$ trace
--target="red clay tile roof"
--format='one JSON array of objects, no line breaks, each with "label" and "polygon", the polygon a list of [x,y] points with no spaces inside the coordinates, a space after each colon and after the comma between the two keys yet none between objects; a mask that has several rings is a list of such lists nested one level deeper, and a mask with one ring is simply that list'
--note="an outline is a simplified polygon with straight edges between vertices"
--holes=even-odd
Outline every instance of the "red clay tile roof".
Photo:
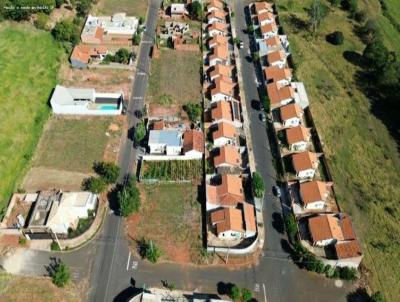
[{"label": "red clay tile roof", "polygon": [[212,49],[212,54],[211,54],[209,59],[210,61],[216,58],[218,58],[225,61],[229,59],[229,53],[228,46],[224,44],[218,44],[217,46]]},{"label": "red clay tile roof", "polygon": [[276,62],[280,61],[284,61],[285,59],[285,53],[282,51],[274,51],[267,54],[267,60],[270,65]]},{"label": "red clay tile roof", "polygon": [[281,87],[276,83],[275,82],[267,84],[267,93],[269,98],[272,105],[281,104],[281,102],[285,100],[292,99],[295,97],[293,88],[290,86],[285,86]]},{"label": "red clay tile roof", "polygon": [[221,176],[222,180],[221,184],[217,186],[207,185],[207,201],[214,204],[224,206],[235,206],[239,203],[243,203],[245,199],[243,189],[242,183],[242,179],[238,176],[233,175],[229,174],[224,174]]},{"label": "red clay tile roof", "polygon": [[208,41],[208,44],[209,46],[214,44],[221,45],[226,45],[228,44],[228,40],[225,36],[217,35],[215,36]]},{"label": "red clay tile roof", "polygon": [[266,33],[273,32],[277,32],[278,30],[277,26],[275,22],[271,22],[271,23],[263,25],[262,27],[261,25],[261,31],[263,34]]},{"label": "red clay tile roof", "polygon": [[242,216],[241,210],[233,208],[224,208],[226,209],[221,209],[211,213],[211,221],[213,225],[216,225],[217,233],[218,234],[228,231],[244,232]]},{"label": "red clay tile roof", "polygon": [[97,27],[95,31],[94,37],[97,39],[102,40],[104,33],[104,29],[101,27]]},{"label": "red clay tile roof", "polygon": [[235,93],[234,94],[234,89],[236,85],[236,84],[231,81],[231,80],[227,78],[222,76],[223,77],[218,77],[218,78],[214,80],[215,86],[215,87],[211,89],[211,96],[221,93],[222,94],[233,97]]},{"label": "red clay tile roof", "polygon": [[297,153],[293,153],[292,156],[292,160],[295,171],[298,172],[303,171],[309,169],[314,169],[314,164],[317,165],[314,163],[318,163],[318,159],[316,154],[312,152],[308,151],[304,151],[304,152]]},{"label": "red clay tile roof", "polygon": [[244,219],[245,223],[246,231],[252,232],[256,232],[256,221],[255,217],[254,206],[246,202],[243,204]]},{"label": "red clay tile roof", "polygon": [[194,150],[199,152],[204,153],[204,145],[205,141],[204,136],[202,131],[192,129],[185,132],[183,136],[183,147],[184,153]]},{"label": "red clay tile roof", "polygon": [[209,9],[210,7],[214,7],[219,9],[223,9],[224,7],[224,3],[222,1],[216,0],[211,0],[208,5],[207,8]]},{"label": "red clay tile roof", "polygon": [[266,78],[266,79],[275,81],[276,82],[283,80],[290,80],[292,76],[292,73],[290,69],[286,68],[281,68],[274,66],[269,66],[264,69],[264,74]]},{"label": "red clay tile roof", "polygon": [[221,119],[229,121],[233,121],[233,114],[230,102],[222,100],[223,101],[218,102],[216,106],[212,108],[211,115],[212,119],[216,121]]},{"label": "red clay tile roof", "polygon": [[340,216],[340,222],[343,234],[344,240],[352,240],[356,239],[356,237],[352,224],[350,216],[344,213],[341,213]]},{"label": "red clay tile roof", "polygon": [[219,124],[218,122],[218,130],[213,132],[213,138],[214,140],[221,137],[226,137],[231,139],[235,138],[235,137],[237,134],[236,128],[232,125],[228,123],[224,122],[220,122]]},{"label": "red clay tile roof", "polygon": [[220,19],[221,20],[225,20],[226,14],[223,10],[214,10],[210,13],[209,13],[207,17],[209,21],[212,18]]},{"label": "red clay tile roof", "polygon": [[304,204],[307,204],[318,201],[326,201],[327,196],[326,196],[328,192],[326,183],[321,181],[312,181],[308,182],[305,182],[300,184],[300,192],[302,200]]},{"label": "red clay tile roof", "polygon": [[214,77],[218,75],[221,75],[226,77],[230,77],[233,67],[228,65],[217,64],[215,65],[214,65],[210,73],[210,77]]},{"label": "red clay tile roof", "polygon": [[79,61],[83,63],[88,63],[90,59],[90,55],[88,50],[87,53],[84,48],[79,45],[78,45],[76,46],[75,46],[71,55],[71,59]]},{"label": "red clay tile roof", "polygon": [[337,218],[332,215],[318,215],[320,216],[313,217],[308,220],[311,236],[314,242],[331,239],[335,239],[340,241],[344,239],[343,236],[342,230],[340,226],[338,218]]},{"label": "red clay tile roof", "polygon": [[356,240],[350,240],[352,241],[336,243],[335,248],[336,255],[338,259],[343,259],[357,257],[361,256],[362,254],[361,248],[359,242]]},{"label": "red clay tile roof", "polygon": [[280,46],[281,44],[281,42],[278,36],[274,36],[269,38],[268,38],[264,40],[264,42],[267,46],[271,47],[276,46]]},{"label": "red clay tile roof", "polygon": [[226,145],[228,146],[223,146],[219,148],[219,153],[218,155],[214,157],[214,166],[217,167],[223,164],[227,164],[233,166],[239,167],[241,163],[240,151],[237,147],[230,145]]},{"label": "red clay tile roof", "polygon": [[263,1],[261,2],[254,2],[255,10],[257,14],[265,10],[270,11],[274,10],[273,9],[273,5],[274,4]]},{"label": "red clay tile roof", "polygon": [[263,21],[268,20],[274,20],[275,18],[274,14],[270,12],[262,12],[257,15],[259,16],[257,16],[260,23]]},{"label": "red clay tile roof", "polygon": [[303,112],[303,111],[299,106],[299,105],[295,103],[291,103],[293,104],[290,104],[280,107],[280,115],[282,120],[285,121],[292,118],[297,117],[299,117],[300,118]]},{"label": "red clay tile roof", "polygon": [[227,32],[228,25],[223,23],[216,22],[210,25],[208,25],[208,32],[213,31],[211,30],[216,30],[222,32]]},{"label": "red clay tile roof", "polygon": [[300,142],[308,142],[310,138],[310,130],[301,125],[299,126],[285,129],[286,137],[286,139],[289,145]]}]

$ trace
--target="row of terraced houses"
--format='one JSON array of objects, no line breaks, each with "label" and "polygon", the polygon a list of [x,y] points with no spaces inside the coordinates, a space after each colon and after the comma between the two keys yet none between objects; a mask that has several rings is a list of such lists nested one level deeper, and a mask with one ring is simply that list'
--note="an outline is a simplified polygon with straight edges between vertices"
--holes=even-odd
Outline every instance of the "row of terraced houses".
[{"label": "row of terraced houses", "polygon": [[294,81],[293,72],[288,63],[290,55],[288,39],[282,32],[278,24],[278,18],[273,4],[265,2],[257,2],[250,5],[250,9],[261,65],[263,69],[266,90],[272,110],[271,116],[279,146],[292,209],[299,225],[299,238],[304,247],[328,264],[342,266],[358,267],[362,258],[361,249],[348,214],[341,212],[335,197],[334,188],[315,126],[309,108],[309,101],[303,83]]}]

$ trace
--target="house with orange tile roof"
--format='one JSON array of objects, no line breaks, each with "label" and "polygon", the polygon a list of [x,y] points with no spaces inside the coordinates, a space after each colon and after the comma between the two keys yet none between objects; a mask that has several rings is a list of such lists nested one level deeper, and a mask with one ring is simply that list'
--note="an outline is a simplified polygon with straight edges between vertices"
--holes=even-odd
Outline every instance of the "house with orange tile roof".
[{"label": "house with orange tile roof", "polygon": [[204,152],[205,142],[204,135],[202,131],[193,129],[192,129],[185,131],[183,134],[183,152],[185,156],[189,156],[192,158],[202,158]]},{"label": "house with orange tile roof", "polygon": [[223,10],[224,8],[224,2],[217,0],[212,0],[208,3],[207,8],[207,12],[210,13],[213,11],[218,10]]},{"label": "house with orange tile roof", "polygon": [[260,27],[260,29],[263,39],[267,39],[271,37],[279,35],[278,34],[278,28],[275,22],[275,21],[268,24],[266,24]]},{"label": "house with orange tile roof", "polygon": [[307,179],[312,179],[314,176],[317,169],[318,169],[319,163],[318,157],[316,153],[308,151],[304,151],[304,152],[297,153],[293,153],[291,156],[293,167],[296,174],[296,177],[302,180]]},{"label": "house with orange tile roof", "polygon": [[274,82],[267,84],[267,93],[271,104],[271,108],[275,108],[280,107],[286,105],[290,103],[294,100],[295,96],[295,94],[294,89],[290,86],[289,85],[285,86],[281,86]]},{"label": "house with orange tile roof", "polygon": [[245,200],[244,191],[242,182],[242,178],[238,176],[230,174],[222,174],[220,183],[216,185],[208,184],[206,186],[206,201],[207,199],[206,207],[207,211],[221,207],[230,207],[235,208],[238,204],[242,204]]},{"label": "house with orange tile roof", "polygon": [[71,66],[74,68],[86,68],[89,63],[91,60],[95,60],[100,61],[104,59],[108,52],[108,51],[107,47],[103,46],[93,47],[81,44],[75,46],[71,54],[70,58]]},{"label": "house with orange tile roof", "polygon": [[218,168],[223,167],[240,167],[241,165],[241,156],[240,149],[237,147],[230,145],[225,145],[227,146],[222,146],[218,148],[218,154],[214,156],[213,160],[214,164],[214,167]]},{"label": "house with orange tile roof", "polygon": [[243,212],[245,227],[245,238],[247,238],[255,236],[257,232],[256,219],[255,210],[254,206],[246,202],[242,203],[243,208]]},{"label": "house with orange tile roof", "polygon": [[261,26],[263,26],[269,24],[273,22],[275,22],[275,17],[273,13],[266,11],[268,12],[262,12],[257,15],[258,24]]},{"label": "house with orange tile roof", "polygon": [[295,127],[285,129],[285,135],[289,150],[294,151],[304,151],[307,149],[311,136],[310,129],[304,127],[304,126],[300,125]]},{"label": "house with orange tile roof", "polygon": [[211,224],[215,232],[219,238],[230,239],[240,239],[244,237],[245,233],[242,216],[242,212],[240,209],[232,208],[223,208],[211,213]]},{"label": "house with orange tile roof", "polygon": [[257,15],[262,13],[269,12],[273,13],[273,4],[265,1],[261,1],[263,2],[256,2],[252,4],[252,7],[253,13],[257,14]]},{"label": "house with orange tile roof", "polygon": [[236,139],[238,135],[236,128],[231,124],[226,122],[221,122],[217,124],[216,125],[216,129],[212,134],[212,135],[214,146],[218,147],[230,144],[234,144]]},{"label": "house with orange tile roof", "polygon": [[214,81],[217,78],[223,76],[227,78],[231,78],[232,74],[233,67],[229,65],[225,65],[221,64],[218,63],[209,68],[208,71],[210,81]]},{"label": "house with orange tile roof", "polygon": [[294,103],[279,107],[280,113],[280,117],[283,127],[296,127],[300,125],[301,124],[304,112],[303,111],[299,106],[298,104]]},{"label": "house with orange tile roof", "polygon": [[335,251],[335,255],[338,260],[341,260],[346,259],[347,261],[345,262],[347,266],[353,266],[348,261],[352,259],[354,264],[353,267],[358,267],[361,262],[363,256],[360,244],[359,244],[358,240],[352,240],[350,241],[340,242],[336,243],[334,247]]},{"label": "house with orange tile roof", "polygon": [[228,47],[227,45],[217,45],[216,47],[212,48],[212,50],[208,57],[209,65],[212,66],[217,65],[215,64],[229,65],[230,61],[230,57]]},{"label": "house with orange tile roof", "polygon": [[224,23],[215,22],[207,26],[207,30],[208,34],[212,37],[219,35],[223,36],[227,36],[228,34],[228,25]]},{"label": "house with orange tile roof", "polygon": [[302,204],[304,209],[311,210],[317,210],[321,211],[327,208],[327,201],[330,194],[330,186],[328,183],[321,181],[316,180],[312,181],[300,183],[299,193]]},{"label": "house with orange tile roof", "polygon": [[216,22],[222,23],[226,23],[226,15],[227,15],[225,11],[221,10],[212,10],[207,16],[208,24],[212,24]]},{"label": "house with orange tile roof", "polygon": [[220,101],[224,100],[228,101],[236,99],[235,98],[235,91],[236,83],[235,83],[229,78],[221,76],[216,79],[215,78],[214,84],[212,89],[211,87],[211,103]]},{"label": "house with orange tile roof", "polygon": [[265,68],[264,69],[264,76],[267,82],[269,83],[273,82],[277,84],[277,85],[281,87],[283,86],[287,86],[291,83],[292,79],[292,73],[290,69],[286,68],[281,68],[273,66],[269,66]]},{"label": "house with orange tile roof", "polygon": [[280,50],[278,51],[274,51],[267,54],[267,61],[270,67],[271,66],[275,66],[280,68],[284,68],[286,65],[286,53]]},{"label": "house with orange tile roof", "polygon": [[273,36],[264,40],[265,45],[270,48],[277,47],[281,46],[281,41],[279,37],[280,36]]},{"label": "house with orange tile roof", "polygon": [[227,46],[228,44],[228,38],[224,36],[218,35],[216,35],[207,41],[207,43],[210,49],[211,49],[219,45],[223,45]]},{"label": "house with orange tile roof", "polygon": [[212,122],[215,123],[225,122],[233,125],[236,127],[241,127],[242,125],[240,111],[240,106],[238,101],[234,100],[228,101],[222,100],[213,104],[212,105],[211,114]]}]

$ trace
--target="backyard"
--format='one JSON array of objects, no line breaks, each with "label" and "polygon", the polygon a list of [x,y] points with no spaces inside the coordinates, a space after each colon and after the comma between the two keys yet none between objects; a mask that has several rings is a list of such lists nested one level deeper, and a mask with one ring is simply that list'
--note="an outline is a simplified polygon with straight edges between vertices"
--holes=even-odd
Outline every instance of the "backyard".
[{"label": "backyard", "polygon": [[21,24],[2,22],[0,26],[0,83],[1,100],[0,105],[0,209],[5,207],[12,193],[19,184],[29,165],[30,160],[50,111],[47,102],[51,92],[56,83],[57,72],[59,68],[62,51],[48,32],[39,31],[27,24]]},{"label": "backyard", "polygon": [[200,53],[186,52],[180,52],[165,48],[161,48],[160,53],[160,58],[152,60],[150,74],[147,100],[150,105],[150,115],[173,115],[181,113],[183,104],[191,103],[200,103],[201,97],[200,65],[201,59]]},{"label": "backyard", "polygon": [[[400,287],[398,281],[400,277],[400,260],[399,238],[400,228],[398,222],[400,217],[397,202],[400,198],[399,180],[400,160],[396,144],[383,123],[371,113],[371,105],[366,97],[356,84],[355,75],[360,68],[344,59],[344,51],[362,52],[365,46],[354,33],[352,24],[347,17],[347,13],[339,9],[331,10],[322,23],[315,38],[305,30],[298,27],[292,20],[307,20],[305,9],[311,1],[298,2],[288,12],[284,7],[288,1],[277,1],[280,18],[288,35],[294,60],[297,66],[296,75],[300,81],[304,81],[310,100],[310,107],[319,133],[324,145],[324,150],[333,175],[338,201],[343,211],[350,213],[362,242],[364,257],[363,262],[369,271],[366,275],[373,290],[381,290],[389,301],[395,301],[400,294]],[[400,35],[381,13],[378,0],[374,1],[358,1],[360,7],[377,18],[387,46],[397,51],[400,44]],[[344,36],[344,45],[334,46],[325,42],[325,35],[336,30],[339,24]],[[400,9],[400,5],[388,0],[393,5]],[[389,31],[394,33],[387,35]]]},{"label": "backyard", "polygon": [[143,238],[154,240],[155,244],[159,246],[163,252],[162,259],[183,263],[196,262],[201,262],[201,208],[200,204],[197,200],[198,187],[190,182],[189,184],[163,184],[141,185],[142,204],[139,213],[128,218],[127,227],[127,232],[135,249],[137,248],[136,243]]}]

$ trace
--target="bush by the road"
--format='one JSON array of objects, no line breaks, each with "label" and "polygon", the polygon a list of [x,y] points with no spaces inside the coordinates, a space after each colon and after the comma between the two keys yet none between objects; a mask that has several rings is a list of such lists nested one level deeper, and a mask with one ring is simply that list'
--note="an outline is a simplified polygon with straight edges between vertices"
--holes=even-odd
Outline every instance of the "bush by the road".
[{"label": "bush by the road", "polygon": [[253,190],[255,197],[260,198],[264,195],[265,189],[264,182],[262,177],[259,172],[255,172],[253,173],[252,182]]},{"label": "bush by the road", "polygon": [[125,186],[118,192],[117,197],[118,202],[120,211],[120,214],[124,217],[126,217],[138,211],[140,207],[140,193],[136,185],[135,179],[131,178],[128,182],[126,186]]},{"label": "bush by the road", "polygon": [[120,170],[120,169],[115,163],[109,162],[95,162],[93,165],[93,169],[107,184],[111,184],[116,182],[118,178]]},{"label": "bush by the road", "polygon": [[56,264],[50,275],[54,284],[59,287],[63,287],[69,282],[70,278],[70,272],[68,267],[62,262]]},{"label": "bush by the road", "polygon": [[96,177],[92,176],[83,180],[82,187],[83,190],[93,192],[91,193],[98,194],[105,190],[107,184],[103,178],[101,177]]},{"label": "bush by the road", "polygon": [[151,240],[142,239],[140,243],[139,244],[139,252],[142,257],[143,258],[148,260],[152,263],[156,263],[160,257],[161,257],[162,253],[161,249]]}]

